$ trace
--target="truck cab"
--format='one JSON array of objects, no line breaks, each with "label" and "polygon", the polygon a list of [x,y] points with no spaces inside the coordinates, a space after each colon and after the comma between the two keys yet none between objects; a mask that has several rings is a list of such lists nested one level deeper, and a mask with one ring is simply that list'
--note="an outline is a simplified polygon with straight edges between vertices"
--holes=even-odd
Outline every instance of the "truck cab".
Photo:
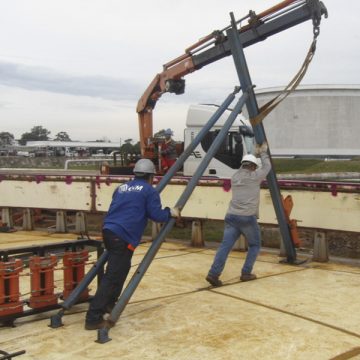
[{"label": "truck cab", "polygon": [[[246,154],[253,153],[254,147],[254,136],[252,128],[249,121],[240,113],[235,120],[225,140],[205,171],[203,176],[207,176],[221,178],[230,178],[236,170],[240,168],[242,157]],[[184,147],[186,148],[193,140],[217,109],[218,105],[191,105],[188,110],[186,122],[186,128],[184,132]],[[215,125],[204,138],[185,162],[183,170],[185,176],[192,176],[197,168],[230,114],[231,109],[224,112]]]}]

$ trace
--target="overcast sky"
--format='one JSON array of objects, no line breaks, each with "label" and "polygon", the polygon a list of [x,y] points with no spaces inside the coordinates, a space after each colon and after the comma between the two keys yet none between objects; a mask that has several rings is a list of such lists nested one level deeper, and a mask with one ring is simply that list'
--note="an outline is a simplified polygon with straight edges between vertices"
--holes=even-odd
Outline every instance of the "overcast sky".
[{"label": "overcast sky", "polygon": [[[260,12],[278,3],[281,0],[177,0],[134,1],[105,0],[0,0],[0,132],[8,131],[18,138],[33,127],[40,125],[51,131],[50,137],[54,137],[59,131],[66,131],[73,140],[85,140],[106,139],[117,142],[130,138],[138,141],[137,101],[157,73],[161,72],[163,64],[182,54],[186,48],[214,30],[221,29],[229,25],[231,11],[237,19],[245,16],[249,10]],[[322,20],[316,55],[302,84],[360,84],[360,0],[324,0],[330,18]],[[169,127],[173,129],[177,140],[182,140],[188,105],[202,103],[221,103],[238,83],[232,58],[228,57],[186,76],[186,89],[184,95],[165,94],[159,101],[154,112],[154,131]],[[253,83],[259,88],[286,85],[298,70],[304,59],[312,38],[312,25],[309,21],[245,49],[245,53]]]}]

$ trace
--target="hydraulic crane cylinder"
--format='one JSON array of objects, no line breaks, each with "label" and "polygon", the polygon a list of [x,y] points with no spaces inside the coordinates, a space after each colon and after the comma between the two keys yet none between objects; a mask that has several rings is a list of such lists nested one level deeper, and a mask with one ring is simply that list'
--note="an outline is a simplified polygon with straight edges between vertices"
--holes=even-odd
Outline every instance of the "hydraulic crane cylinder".
[{"label": "hydraulic crane cylinder", "polygon": [[21,259],[16,259],[8,262],[0,262],[0,320],[2,316],[3,316],[21,313],[23,312],[23,303],[20,299],[19,275],[23,268],[23,263]]},{"label": "hydraulic crane cylinder", "polygon": [[49,255],[44,257],[36,256],[31,257],[29,264],[31,275],[31,296],[29,302],[29,307],[34,308],[39,308],[51,306],[56,305],[58,300],[57,296],[54,293],[55,286],[54,285],[54,268],[57,264],[57,259],[56,255]]},{"label": "hydraulic crane cylinder", "polygon": [[[71,293],[83,279],[85,274],[85,264],[89,257],[87,250],[81,250],[83,251],[66,252],[63,258],[64,274],[64,284],[63,299],[67,299]],[[86,287],[79,297],[79,300],[83,301],[88,299],[89,295],[89,289]]]}]

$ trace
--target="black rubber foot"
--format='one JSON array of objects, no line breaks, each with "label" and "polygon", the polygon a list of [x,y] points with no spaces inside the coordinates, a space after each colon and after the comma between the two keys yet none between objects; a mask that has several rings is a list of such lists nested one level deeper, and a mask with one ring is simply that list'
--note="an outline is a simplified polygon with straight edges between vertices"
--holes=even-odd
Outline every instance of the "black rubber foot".
[{"label": "black rubber foot", "polygon": [[50,320],[50,324],[49,327],[54,328],[58,328],[63,326],[62,319],[63,314],[64,316],[64,312],[62,311],[61,310],[58,314],[51,316]]},{"label": "black rubber foot", "polygon": [[97,333],[97,340],[95,342],[102,344],[106,343],[112,340],[108,337],[108,333],[109,329],[106,327],[103,328],[99,329]]}]

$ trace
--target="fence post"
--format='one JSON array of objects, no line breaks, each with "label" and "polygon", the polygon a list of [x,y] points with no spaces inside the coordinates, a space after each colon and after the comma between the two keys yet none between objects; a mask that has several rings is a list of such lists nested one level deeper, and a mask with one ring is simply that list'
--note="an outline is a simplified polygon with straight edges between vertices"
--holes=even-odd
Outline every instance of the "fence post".
[{"label": "fence post", "polygon": [[22,229],[25,230],[33,230],[34,228],[34,222],[32,210],[28,208],[27,208],[23,210],[23,224]]},{"label": "fence post", "polygon": [[324,232],[322,232],[316,231],[314,235],[314,246],[313,261],[322,262],[328,262],[329,258],[329,253],[328,242]]},{"label": "fence post", "polygon": [[197,219],[192,221],[192,231],[191,242],[191,246],[196,247],[204,247],[205,243],[204,245],[203,226],[203,222],[199,219]]}]

